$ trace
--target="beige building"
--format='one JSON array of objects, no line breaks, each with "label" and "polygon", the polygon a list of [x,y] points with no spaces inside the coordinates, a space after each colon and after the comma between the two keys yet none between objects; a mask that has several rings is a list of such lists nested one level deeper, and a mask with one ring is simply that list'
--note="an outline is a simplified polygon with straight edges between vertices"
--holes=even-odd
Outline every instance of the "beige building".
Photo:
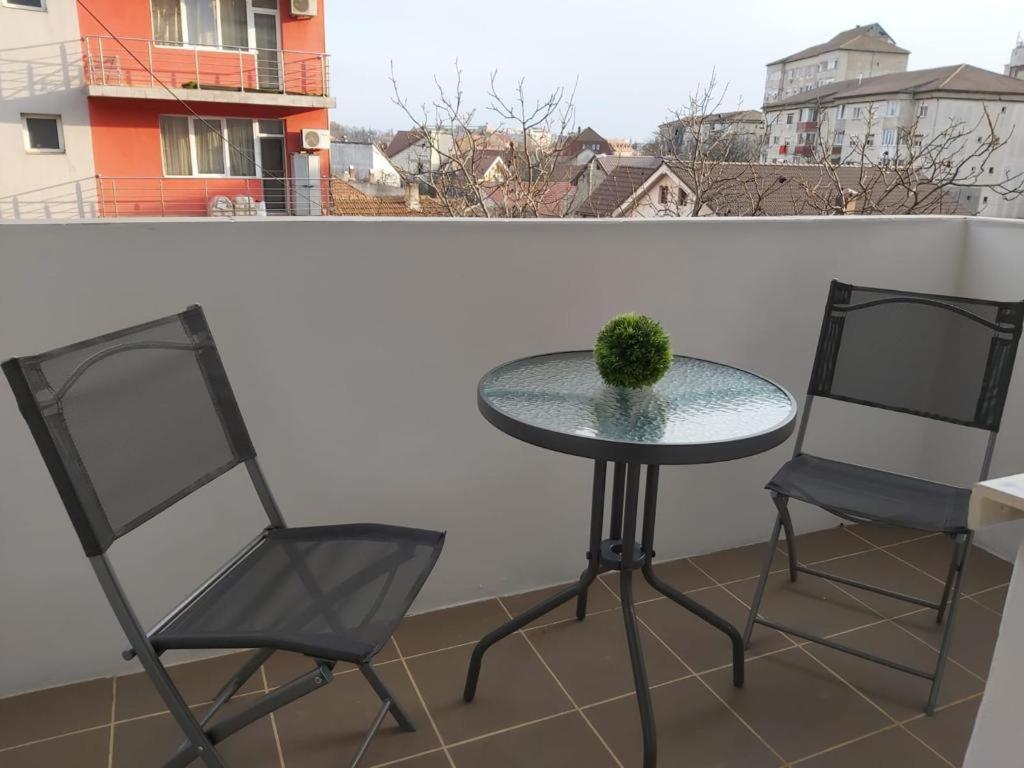
[{"label": "beige building", "polygon": [[1024,79],[1024,38],[1018,35],[1016,45],[1011,54],[1010,62],[1004,67],[1004,74],[1019,79]]},{"label": "beige building", "polygon": [[[980,143],[989,136],[985,112],[995,124],[995,134],[1011,138],[987,160],[988,168],[963,168],[964,178],[976,170],[992,181],[1024,173],[1024,81],[963,64],[830,84],[765,106],[768,138],[762,159],[777,163],[815,163],[824,160],[839,164],[859,162],[862,148],[866,162],[899,164],[901,155],[907,156],[909,145],[924,146],[955,124],[962,130],[972,129]],[[1024,217],[1024,198],[1005,199],[990,191],[979,189],[974,198],[968,191],[962,205],[986,215],[1019,218]],[[972,142],[969,138],[945,151],[951,160],[957,150],[969,153]]]},{"label": "beige building", "polygon": [[909,51],[898,46],[879,24],[871,23],[843,31],[827,41],[771,62],[767,66],[764,99],[765,105],[840,81],[862,79],[890,73],[907,71]]}]

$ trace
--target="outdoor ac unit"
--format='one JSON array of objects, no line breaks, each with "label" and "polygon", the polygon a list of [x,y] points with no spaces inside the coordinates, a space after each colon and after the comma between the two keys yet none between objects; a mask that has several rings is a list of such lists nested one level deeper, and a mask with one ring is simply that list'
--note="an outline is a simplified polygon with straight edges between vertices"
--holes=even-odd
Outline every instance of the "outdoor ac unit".
[{"label": "outdoor ac unit", "polygon": [[303,129],[301,133],[302,143],[302,149],[309,150],[326,150],[330,148],[330,132],[327,130],[307,129]]},{"label": "outdoor ac unit", "polygon": [[317,0],[291,0],[291,15],[294,17],[308,18],[317,16]]}]

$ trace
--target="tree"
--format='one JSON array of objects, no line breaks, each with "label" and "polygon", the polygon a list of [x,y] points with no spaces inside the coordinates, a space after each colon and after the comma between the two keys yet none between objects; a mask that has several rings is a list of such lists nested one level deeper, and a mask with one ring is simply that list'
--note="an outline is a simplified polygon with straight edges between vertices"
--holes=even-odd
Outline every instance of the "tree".
[{"label": "tree", "polygon": [[1024,171],[994,173],[999,156],[1011,140],[1016,127],[1003,125],[987,104],[982,104],[980,117],[973,121],[950,116],[944,124],[931,129],[924,126],[917,114],[909,125],[883,130],[878,107],[874,103],[863,109],[863,130],[849,137],[848,149],[841,149],[846,143],[840,131],[850,134],[845,124],[841,129],[829,122],[830,111],[818,104],[819,123],[810,158],[821,170],[813,184],[805,182],[808,198],[816,211],[825,214],[935,214],[973,211],[974,206],[968,204],[968,195],[983,199],[986,193],[1012,200],[1024,196]]},{"label": "tree", "polygon": [[394,131],[390,129],[382,130],[366,127],[345,125],[331,120],[330,125],[331,140],[342,141],[363,142],[386,146],[394,135]]},{"label": "tree", "polygon": [[719,119],[728,94],[729,83],[720,86],[716,73],[713,69],[707,83],[701,83],[689,94],[685,104],[671,113],[673,118],[666,126],[670,128],[669,133],[662,132],[662,151],[685,176],[687,185],[691,187],[692,199],[686,210],[693,216],[699,216],[721,186],[734,183],[736,170],[728,165],[734,163],[752,163],[759,157],[763,136],[759,128],[755,134],[743,125],[724,122]]},{"label": "tree", "polygon": [[[413,124],[413,130],[438,162],[413,175],[454,216],[523,218],[566,215],[573,189],[561,179],[565,163],[561,152],[571,132],[575,113],[575,87],[557,87],[536,101],[528,98],[524,80],[520,79],[511,93],[502,94],[498,87],[497,72],[491,74],[484,115],[496,123],[481,124],[477,109],[467,105],[463,87],[463,71],[456,61],[454,82],[446,87],[435,75],[436,94],[431,102],[414,109],[402,95],[392,62],[391,77],[393,101]],[[498,176],[484,177],[483,172],[498,154],[505,165]]]}]

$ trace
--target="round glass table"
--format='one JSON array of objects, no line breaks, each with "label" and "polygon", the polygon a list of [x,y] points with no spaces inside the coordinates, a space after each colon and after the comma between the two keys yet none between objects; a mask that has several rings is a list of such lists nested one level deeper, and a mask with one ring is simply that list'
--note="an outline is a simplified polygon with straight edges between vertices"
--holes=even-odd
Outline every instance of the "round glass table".
[{"label": "round glass table", "polygon": [[[540,355],[503,364],[484,375],[478,386],[478,408],[491,425],[516,438],[547,449],[594,460],[588,565],[577,582],[497,628],[479,641],[471,657],[464,693],[465,701],[474,699],[484,654],[491,645],[575,597],[578,619],[585,619],[588,589],[600,573],[619,570],[621,603],[642,726],[645,768],[657,766],[657,745],[651,700],[637,626],[633,594],[633,574],[637,570],[654,589],[725,633],[732,643],[734,685],[742,687],[744,670],[743,642],[740,633],[730,623],[658,578],[654,568],[654,534],[660,466],[728,461],[762,453],[784,442],[794,430],[797,405],[784,388],[754,373],[705,360],[676,356],[664,378],[647,390],[627,390],[606,386],[597,372],[591,350]],[[613,462],[612,495],[607,537],[605,531],[607,464]],[[642,470],[645,474],[641,539],[636,542]]]}]

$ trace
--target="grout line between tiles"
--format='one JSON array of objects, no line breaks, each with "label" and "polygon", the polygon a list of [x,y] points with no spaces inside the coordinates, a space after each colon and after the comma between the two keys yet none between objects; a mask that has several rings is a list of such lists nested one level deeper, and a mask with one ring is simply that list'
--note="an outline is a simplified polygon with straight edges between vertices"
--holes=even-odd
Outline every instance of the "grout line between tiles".
[{"label": "grout line between tiles", "polygon": [[900,729],[902,724],[894,723],[861,735],[830,746],[811,754],[806,755],[792,761],[791,765],[796,766],[807,761],[832,752],[839,749],[883,733]]},{"label": "grout line between tiles", "polygon": [[456,768],[456,765],[448,749],[444,739],[428,707],[425,699],[406,659],[403,654],[397,638],[393,636],[392,640],[399,658],[403,666],[413,688],[420,702],[426,716],[432,728],[444,754],[448,761],[450,768]]},{"label": "grout line between tiles", "polygon": [[117,691],[117,677],[112,677],[112,693],[110,730],[109,739],[108,759],[107,768],[113,768],[114,752],[116,711]]},{"label": "grout line between tiles", "polygon": [[97,725],[52,736],[45,737],[18,744],[0,748],[0,754],[23,748],[61,739],[66,737],[73,736],[109,728],[112,727],[107,723]]},{"label": "grout line between tiles", "polygon": [[426,751],[384,762],[374,764],[367,768],[387,768],[391,766],[395,766],[410,763],[415,760],[425,756],[436,754],[444,751],[443,747],[438,747]]},{"label": "grout line between tiles", "polygon": [[[283,754],[283,750],[275,717],[274,712],[270,712],[270,722],[278,756],[280,768],[286,768],[285,762]],[[264,695],[269,694],[270,690],[268,680],[266,673],[265,664],[260,667],[260,672],[263,683]]]},{"label": "grout line between tiles", "polygon": [[[624,768],[621,761],[604,738],[579,706],[566,687],[558,677],[532,641],[525,632],[519,632],[541,663],[547,670],[575,710],[589,727],[619,768]],[[514,617],[501,598],[497,598],[499,604],[511,621]]]}]

